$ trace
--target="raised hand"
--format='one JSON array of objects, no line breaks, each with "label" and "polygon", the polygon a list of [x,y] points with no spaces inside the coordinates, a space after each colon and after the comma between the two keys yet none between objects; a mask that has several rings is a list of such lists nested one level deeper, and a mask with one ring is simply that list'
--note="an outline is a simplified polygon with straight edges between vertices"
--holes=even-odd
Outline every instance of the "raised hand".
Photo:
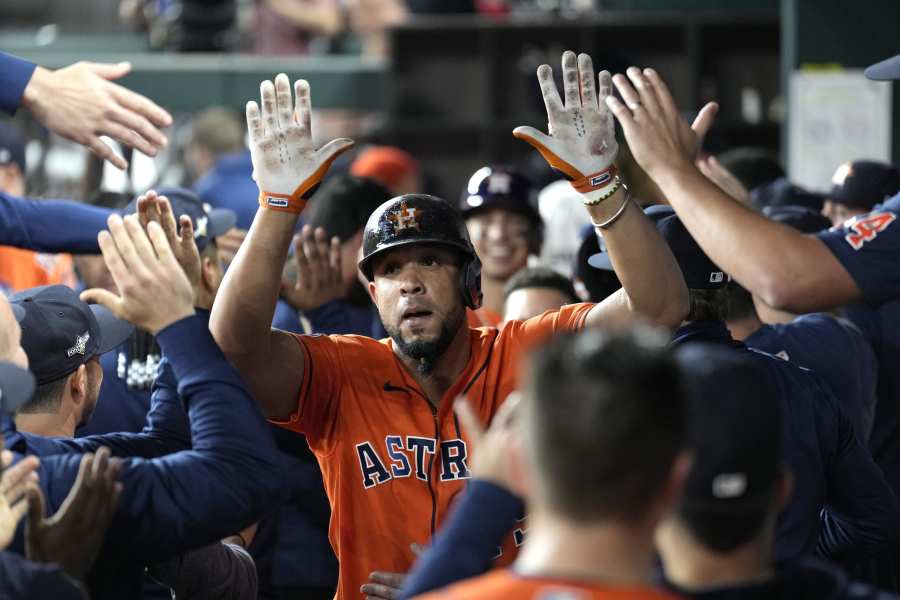
[{"label": "raised hand", "polygon": [[518,489],[510,476],[507,458],[509,454],[509,447],[515,435],[515,424],[520,398],[518,393],[512,393],[505,401],[496,413],[488,429],[481,421],[465,397],[459,397],[454,404],[454,410],[469,441],[468,446],[469,464],[473,478],[489,481],[506,489],[515,494],[522,495],[522,490]]},{"label": "raised hand", "polygon": [[586,196],[602,195],[601,190],[611,184],[615,174],[613,163],[619,150],[614,133],[614,121],[604,100],[612,91],[609,71],[602,71],[598,77],[598,86],[595,86],[593,65],[590,56],[567,51],[562,55],[562,62],[565,103],[561,99],[554,81],[551,67],[545,64],[538,67],[537,74],[548,115],[548,135],[532,127],[517,127],[513,132],[514,136],[527,142],[537,149],[552,167],[572,180],[573,187]]},{"label": "raised hand", "polygon": [[28,502],[25,495],[27,486],[37,481],[37,475],[36,470],[39,465],[39,458],[31,456],[24,458],[12,467],[13,455],[9,450],[3,450],[0,459],[3,470],[0,480],[0,550],[4,549],[11,543],[19,523],[28,510]]},{"label": "raised hand", "polygon": [[51,518],[45,518],[44,498],[38,486],[33,485],[28,488],[29,503],[28,520],[26,526],[26,555],[31,561],[58,563],[69,575],[82,580],[95,560],[103,543],[107,529],[114,515],[122,487],[118,480],[121,464],[119,460],[110,458],[110,449],[103,447],[95,454],[85,454],[82,458],[75,483],[58,511]]},{"label": "raised hand", "polygon": [[99,232],[98,239],[103,257],[121,295],[117,295],[103,289],[93,288],[82,292],[81,299],[86,302],[96,302],[105,306],[117,317],[128,321],[154,335],[167,326],[194,313],[194,291],[188,278],[177,261],[162,226],[154,221],[148,223],[146,233],[141,226],[137,215],[120,216],[114,213],[108,219],[109,230]]},{"label": "raised hand", "polygon": [[294,240],[294,257],[297,273],[297,282],[283,282],[282,295],[296,310],[305,311],[315,309],[331,300],[342,296],[345,292],[342,274],[341,246],[339,238],[334,237],[329,241],[323,228],[317,228],[314,233],[311,226],[306,224]]},{"label": "raised hand", "polygon": [[612,81],[624,100],[624,104],[611,95],[606,97],[607,104],[621,124],[630,149],[639,165],[655,180],[667,173],[676,172],[685,168],[692,168],[703,138],[711,126],[718,108],[717,103],[709,103],[704,106],[691,126],[681,117],[670,91],[655,70],[630,67],[627,71],[627,78],[618,73]]},{"label": "raised hand", "polygon": [[79,62],[53,72],[38,66],[23,93],[23,104],[37,120],[56,133],[87,147],[97,155],[121,169],[127,168],[127,162],[115,153],[112,148],[101,140],[101,136],[108,136],[151,156],[156,155],[158,148],[167,145],[167,138],[157,129],[172,124],[172,118],[167,112],[145,97],[112,82],[128,73],[132,69],[129,63],[108,64]]},{"label": "raised hand", "polygon": [[695,163],[699,170],[710,180],[718,185],[723,191],[743,204],[748,206],[752,205],[749,191],[743,184],[732,172],[727,169],[713,156],[697,159]]},{"label": "raised hand", "polygon": [[275,210],[297,213],[302,211],[305,201],[324,176],[331,163],[341,154],[353,145],[352,139],[340,138],[332,141],[317,150],[312,142],[310,88],[306,80],[297,80],[294,85],[296,104],[292,102],[290,81],[283,72],[276,77],[274,83],[267,80],[262,82],[260,87],[262,108],[251,100],[246,106],[246,116],[249,133],[251,157],[254,169],[253,176],[261,191],[260,203],[264,207]]},{"label": "raised hand", "polygon": [[165,196],[160,196],[153,190],[149,190],[146,194],[139,196],[136,203],[138,218],[145,231],[150,222],[156,222],[162,227],[176,260],[187,276],[196,294],[201,283],[201,261],[195,239],[193,224],[189,216],[181,215],[177,222],[169,201]]}]

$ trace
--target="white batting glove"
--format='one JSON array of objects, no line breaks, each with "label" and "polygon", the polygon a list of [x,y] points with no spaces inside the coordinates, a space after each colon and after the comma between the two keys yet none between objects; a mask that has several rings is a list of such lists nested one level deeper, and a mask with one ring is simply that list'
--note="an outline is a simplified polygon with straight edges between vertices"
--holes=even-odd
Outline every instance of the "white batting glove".
[{"label": "white batting glove", "polygon": [[308,83],[304,80],[295,81],[296,107],[292,103],[290,80],[283,72],[276,77],[274,83],[268,80],[262,82],[260,86],[262,109],[253,101],[247,102],[246,113],[254,178],[260,190],[259,205],[273,210],[300,213],[304,207],[307,199],[321,181],[333,161],[355,143],[347,138],[336,139],[317,150],[312,143],[310,91]]},{"label": "white batting glove", "polygon": [[565,106],[560,98],[550,66],[545,64],[538,68],[537,73],[548,115],[548,135],[532,127],[517,127],[513,132],[514,136],[527,142],[537,149],[552,167],[570,179],[574,188],[589,200],[601,198],[617,186],[615,160],[618,150],[614,132],[614,119],[604,100],[613,90],[609,71],[599,73],[599,92],[595,89],[593,64],[589,55],[582,53],[576,57],[574,52],[566,51],[562,57]]}]

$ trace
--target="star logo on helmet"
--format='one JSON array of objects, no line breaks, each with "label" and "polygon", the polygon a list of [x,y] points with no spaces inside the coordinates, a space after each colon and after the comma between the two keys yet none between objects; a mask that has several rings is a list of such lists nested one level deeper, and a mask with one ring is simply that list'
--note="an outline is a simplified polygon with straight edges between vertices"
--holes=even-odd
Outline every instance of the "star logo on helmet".
[{"label": "star logo on helmet", "polygon": [[421,231],[417,218],[422,212],[420,209],[408,207],[405,200],[400,202],[400,205],[397,210],[391,212],[387,217],[392,223],[396,232],[412,229]]}]

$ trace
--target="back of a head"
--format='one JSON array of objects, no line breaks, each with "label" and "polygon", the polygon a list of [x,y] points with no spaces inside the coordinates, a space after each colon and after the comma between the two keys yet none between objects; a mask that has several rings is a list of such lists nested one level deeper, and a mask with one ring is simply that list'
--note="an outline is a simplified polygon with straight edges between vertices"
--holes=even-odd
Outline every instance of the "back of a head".
[{"label": "back of a head", "polygon": [[776,155],[770,151],[763,148],[751,147],[737,147],[717,155],[720,164],[737,177],[746,189],[750,190],[786,175]]},{"label": "back of a head", "polygon": [[307,223],[314,227],[322,227],[329,236],[336,236],[343,242],[350,238],[363,229],[372,213],[385,202],[391,198],[390,192],[374,179],[349,175],[337,175],[327,179],[314,196],[305,215]]},{"label": "back of a head", "polygon": [[523,403],[523,425],[529,463],[534,471],[533,484],[529,500],[566,519],[586,523],[615,519],[640,519],[652,505],[666,485],[675,459],[684,442],[684,401],[678,369],[668,346],[668,338],[653,330],[638,328],[614,333],[593,329],[555,339],[551,344],[536,351],[530,359]]},{"label": "back of a head", "polygon": [[511,293],[520,289],[545,288],[557,291],[567,298],[567,303],[577,303],[578,299],[572,281],[554,270],[546,267],[527,267],[519,271],[508,280],[504,288],[504,297],[508,298]]},{"label": "back of a head", "polygon": [[889,164],[873,161],[861,160],[842,164],[836,171],[832,180],[833,185],[829,195],[830,200],[856,210],[867,212],[897,193],[900,189],[900,170]]},{"label": "back of a head", "polygon": [[677,354],[688,399],[687,419],[688,441],[695,457],[676,515],[696,542],[715,552],[729,552],[758,537],[771,511],[777,510],[774,500],[782,463],[781,414],[775,391],[764,369],[757,363],[727,348],[716,345],[688,344],[678,349]]},{"label": "back of a head", "polygon": [[192,123],[190,143],[205,148],[214,156],[219,156],[240,151],[244,148],[244,135],[242,126],[237,114],[232,110],[221,107],[210,107],[197,114]]}]

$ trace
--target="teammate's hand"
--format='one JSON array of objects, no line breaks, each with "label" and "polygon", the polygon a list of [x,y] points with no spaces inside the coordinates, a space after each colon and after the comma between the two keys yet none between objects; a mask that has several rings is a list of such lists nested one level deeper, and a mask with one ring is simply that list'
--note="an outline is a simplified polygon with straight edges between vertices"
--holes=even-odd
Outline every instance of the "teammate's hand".
[{"label": "teammate's hand", "polygon": [[612,182],[610,177],[603,178],[601,174],[612,165],[619,151],[614,132],[614,121],[604,100],[611,92],[610,73],[604,70],[598,76],[599,88],[595,87],[594,70],[590,56],[567,51],[562,55],[562,62],[565,104],[561,100],[549,65],[543,64],[538,68],[537,73],[547,111],[549,135],[531,127],[517,127],[513,132],[514,136],[527,142],[540,152],[551,166],[571,179],[575,188],[590,197],[591,179],[602,185]]},{"label": "teammate's hand", "polygon": [[323,228],[319,227],[314,231],[310,225],[305,225],[301,231],[294,239],[294,258],[297,274],[296,282],[283,281],[282,294],[286,301],[299,311],[306,311],[314,309],[344,294],[344,286],[342,278],[342,266],[340,238],[334,237],[329,241]]},{"label": "teammate's hand", "polygon": [[25,494],[27,486],[37,481],[37,475],[36,470],[39,465],[38,457],[31,456],[24,458],[12,467],[13,455],[9,450],[3,450],[0,459],[3,470],[0,480],[0,550],[5,549],[11,543],[19,523],[28,510],[28,502]]},{"label": "teammate's hand", "polygon": [[692,167],[703,138],[711,126],[718,108],[717,103],[709,103],[704,106],[691,126],[681,117],[670,91],[655,70],[630,67],[627,71],[627,78],[619,73],[613,77],[613,82],[624,100],[624,104],[611,95],[606,97],[606,103],[621,124],[630,149],[636,161],[654,180],[665,174]]},{"label": "teammate's hand", "polygon": [[481,479],[502,487],[514,494],[521,495],[509,473],[508,455],[510,446],[517,434],[515,424],[520,397],[518,392],[510,394],[495,414],[489,428],[485,429],[479,418],[465,397],[459,397],[453,405],[463,430],[469,440],[468,446],[469,464],[473,479]]},{"label": "teammate's hand", "polygon": [[37,562],[57,563],[70,575],[81,580],[91,567],[102,546],[107,530],[115,512],[122,486],[118,481],[121,463],[118,459],[110,458],[110,449],[103,447],[94,454],[85,454],[82,458],[74,485],[56,514],[49,518],[44,517],[44,498],[39,487],[33,484],[28,488],[29,506],[25,537],[27,559]]},{"label": "teammate's hand", "polygon": [[406,574],[382,572],[371,572],[369,582],[361,586],[360,590],[365,596],[365,600],[398,600],[401,596],[401,589],[406,578]]},{"label": "teammate's hand", "polygon": [[139,196],[136,203],[139,221],[146,232],[149,222],[156,222],[162,227],[174,256],[190,282],[195,294],[195,302],[199,295],[202,277],[201,273],[202,267],[199,251],[196,244],[192,221],[188,215],[181,215],[177,221],[168,199],[164,196],[159,196],[154,190],[150,190],[143,195]]},{"label": "teammate's hand", "polygon": [[[349,149],[354,143],[345,137],[334,140],[317,150],[312,142],[310,91],[308,83],[303,79],[295,81],[296,106],[292,102],[290,81],[284,73],[277,75],[274,82],[267,80],[262,82],[260,87],[262,110],[253,100],[246,104],[246,116],[250,140],[250,148],[253,166],[253,177],[263,194],[270,194],[297,199],[306,197],[321,180],[332,162],[343,152]],[[288,208],[277,204],[269,203],[269,208]]]},{"label": "teammate's hand", "polygon": [[122,296],[117,295],[103,289],[93,288],[82,292],[81,299],[86,302],[97,302],[111,310],[115,316],[128,321],[154,335],[167,326],[194,313],[194,289],[176,259],[160,223],[150,222],[145,233],[136,215],[121,216],[114,214],[108,218],[109,231],[101,231],[97,236],[105,262]]},{"label": "teammate's hand", "polygon": [[752,204],[749,191],[734,174],[727,169],[713,156],[709,156],[696,160],[695,164],[704,175],[713,182],[717,184],[723,191],[743,204],[749,206]]},{"label": "teammate's hand", "polygon": [[166,111],[145,97],[112,82],[126,75],[131,69],[130,63],[106,64],[82,61],[52,72],[38,65],[23,93],[22,103],[39,122],[56,133],[87,147],[97,155],[121,169],[127,168],[127,162],[115,153],[112,148],[101,140],[101,136],[108,136],[151,156],[155,156],[158,148],[167,145],[167,139],[157,128],[171,125],[173,119]]}]

